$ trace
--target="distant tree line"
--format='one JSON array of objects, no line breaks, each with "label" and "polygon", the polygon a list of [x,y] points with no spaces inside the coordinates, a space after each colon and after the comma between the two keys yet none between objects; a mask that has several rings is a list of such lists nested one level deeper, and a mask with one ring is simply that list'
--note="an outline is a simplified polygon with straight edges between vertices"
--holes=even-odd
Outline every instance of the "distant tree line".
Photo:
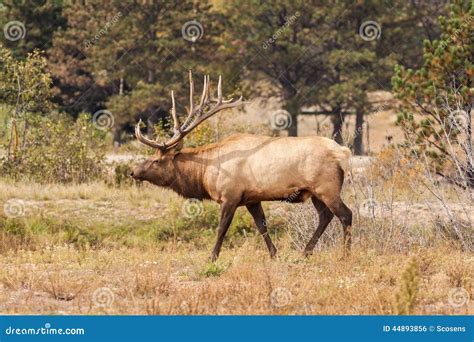
[{"label": "distant tree line", "polygon": [[237,90],[254,96],[259,90],[251,85],[260,80],[268,80],[292,117],[288,130],[290,135],[298,135],[297,118],[305,107],[314,109],[309,114],[331,114],[334,140],[342,142],[341,130],[347,115],[357,115],[353,146],[356,154],[363,154],[362,137],[364,118],[372,109],[367,97],[367,92],[382,89],[390,91],[394,65],[415,69],[423,66],[423,40],[434,41],[441,35],[437,17],[447,11],[447,1],[385,0],[352,1],[346,0],[290,0],[262,1],[236,0],[208,3],[204,1],[140,1],[136,0],[80,1],[28,1],[4,0],[0,10],[0,23],[2,27],[15,20],[24,25],[24,38],[13,40],[4,38],[2,44],[10,50],[14,59],[22,60],[35,49],[44,51],[52,78],[52,101],[57,108],[76,119],[82,111],[92,113],[107,108],[114,116],[113,134],[115,143],[120,143],[124,132],[141,118],[151,126],[166,116],[170,104],[169,91],[174,88],[185,104],[187,70],[191,68],[197,77],[206,73],[223,75],[227,93]]}]

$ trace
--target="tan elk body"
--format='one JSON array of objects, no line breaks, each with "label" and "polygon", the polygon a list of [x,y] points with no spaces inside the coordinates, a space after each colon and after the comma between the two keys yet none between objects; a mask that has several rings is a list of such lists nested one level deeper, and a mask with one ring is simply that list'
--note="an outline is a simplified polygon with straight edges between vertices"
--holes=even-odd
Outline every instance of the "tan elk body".
[{"label": "tan elk body", "polygon": [[209,199],[221,204],[221,215],[218,232],[218,238],[211,257],[213,261],[218,257],[223,240],[237,207],[245,205],[253,217],[259,231],[263,236],[272,257],[277,251],[267,232],[267,227],[261,201],[278,201],[301,202],[311,198],[319,216],[319,224],[305,249],[306,256],[311,253],[315,245],[334,215],[340,219],[344,229],[344,247],[345,253],[350,247],[352,213],[342,201],[340,195],[351,152],[330,139],[322,137],[269,137],[246,134],[234,135],[214,144],[209,144],[201,147],[180,149],[183,137],[202,122],[222,109],[235,107],[241,104],[241,99],[234,102],[222,100],[221,82],[219,78],[218,99],[210,99],[209,94],[209,80],[206,76],[200,104],[194,108],[193,101],[193,82],[190,74],[190,107],[188,116],[183,125],[179,125],[172,92],[173,107],[171,111],[174,122],[174,136],[167,142],[163,144],[151,140],[141,135],[139,123],[136,127],[137,140],[157,149],[155,155],[133,169],[132,175],[135,179],[148,181],[159,186],[170,188],[186,198]]}]

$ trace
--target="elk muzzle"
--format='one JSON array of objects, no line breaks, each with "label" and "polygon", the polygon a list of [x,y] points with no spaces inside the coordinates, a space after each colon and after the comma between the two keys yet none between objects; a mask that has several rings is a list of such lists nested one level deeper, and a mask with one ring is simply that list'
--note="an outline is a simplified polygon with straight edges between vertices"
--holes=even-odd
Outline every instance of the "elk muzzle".
[{"label": "elk muzzle", "polygon": [[141,163],[136,166],[135,166],[130,174],[130,176],[136,180],[144,180],[146,172],[149,166],[149,162],[148,161],[144,161],[146,162]]}]

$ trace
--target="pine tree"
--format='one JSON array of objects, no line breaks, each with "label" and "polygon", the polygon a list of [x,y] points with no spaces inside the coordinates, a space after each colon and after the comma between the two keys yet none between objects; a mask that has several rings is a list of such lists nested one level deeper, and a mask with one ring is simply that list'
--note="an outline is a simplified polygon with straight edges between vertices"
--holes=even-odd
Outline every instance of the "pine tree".
[{"label": "pine tree", "polygon": [[[229,3],[228,12],[231,16],[227,42],[230,55],[238,57],[240,65],[245,66],[240,75],[259,77],[263,75],[275,85],[284,103],[284,107],[291,115],[289,135],[297,135],[297,116],[302,113],[302,108],[313,107],[307,114],[330,114],[333,122],[333,138],[342,144],[342,126],[347,115],[357,113],[357,125],[355,133],[355,153],[362,153],[362,135],[364,119],[370,108],[367,97],[367,91],[383,88],[389,91],[390,79],[396,59],[405,59],[407,63],[415,64],[421,49],[415,50],[413,42],[419,41],[421,33],[418,23],[427,16],[425,7],[421,8],[418,17],[406,1],[370,1],[358,2],[341,0],[337,1],[297,1],[281,0],[272,2],[235,0]],[[370,40],[361,36],[360,29],[365,21],[376,21]],[[410,42],[403,48],[393,49],[393,41],[402,40]],[[432,25],[426,20],[427,31],[431,33]],[[407,39],[403,31],[408,26],[410,33]]]},{"label": "pine tree", "polygon": [[59,29],[65,27],[66,23],[62,13],[63,4],[63,0],[42,0],[32,1],[2,0],[0,8],[0,26],[3,30],[4,39],[2,40],[5,47],[9,48],[12,52],[13,56],[18,59],[25,59],[27,55],[35,50],[45,51],[51,47],[54,33]]},{"label": "pine tree", "polygon": [[56,35],[53,47],[50,52],[54,73],[58,78],[58,89],[64,105],[73,105],[75,112],[86,109],[92,112],[100,108],[106,108],[112,112],[115,120],[115,140],[119,142],[122,129],[134,123],[140,117],[152,124],[161,117],[165,117],[169,106],[169,90],[174,89],[179,101],[187,95],[185,88],[188,70],[192,69],[197,76],[207,73],[216,74],[225,69],[223,61],[218,61],[218,39],[223,28],[222,17],[205,2],[196,3],[190,0],[177,3],[166,1],[147,1],[143,2],[127,1],[92,2],[67,6],[64,12],[69,24],[67,30]]},{"label": "pine tree", "polygon": [[[472,124],[471,113],[474,101],[474,38],[473,34],[474,20],[474,6],[472,1],[460,0],[451,5],[449,16],[439,18],[442,34],[439,40],[425,41],[424,52],[424,61],[422,67],[416,70],[408,69],[398,65],[392,82],[395,95],[401,102],[397,121],[404,132],[408,151],[418,157],[427,156],[438,174],[462,186],[474,187],[474,177],[472,149]],[[445,174],[446,170],[459,170],[454,174]]]}]

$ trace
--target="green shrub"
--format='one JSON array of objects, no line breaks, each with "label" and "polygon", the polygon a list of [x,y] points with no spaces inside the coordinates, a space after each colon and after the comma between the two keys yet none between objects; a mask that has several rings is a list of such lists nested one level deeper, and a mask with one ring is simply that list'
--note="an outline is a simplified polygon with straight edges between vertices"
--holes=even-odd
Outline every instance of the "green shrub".
[{"label": "green shrub", "polygon": [[82,115],[75,121],[68,117],[60,114],[53,114],[48,117],[40,117],[36,116],[29,119],[28,128],[24,136],[24,140],[10,156],[6,156],[0,159],[0,175],[12,178],[16,180],[23,179],[28,179],[44,183],[80,183],[98,179],[104,172],[104,160],[103,145],[104,133],[95,128],[87,115]]},{"label": "green shrub", "polygon": [[120,187],[130,185],[138,185],[139,183],[131,178],[130,175],[132,170],[132,166],[128,163],[119,163],[115,165],[114,170],[114,184],[116,187]]},{"label": "green shrub", "polygon": [[402,275],[401,280],[398,291],[396,294],[396,301],[395,310],[398,315],[408,315],[412,314],[416,303],[416,300],[419,289],[420,278],[419,275],[419,267],[414,257],[405,270]]},{"label": "green shrub", "polygon": [[206,278],[213,277],[218,277],[225,272],[229,265],[222,265],[216,262],[209,262],[200,270],[199,275]]}]

